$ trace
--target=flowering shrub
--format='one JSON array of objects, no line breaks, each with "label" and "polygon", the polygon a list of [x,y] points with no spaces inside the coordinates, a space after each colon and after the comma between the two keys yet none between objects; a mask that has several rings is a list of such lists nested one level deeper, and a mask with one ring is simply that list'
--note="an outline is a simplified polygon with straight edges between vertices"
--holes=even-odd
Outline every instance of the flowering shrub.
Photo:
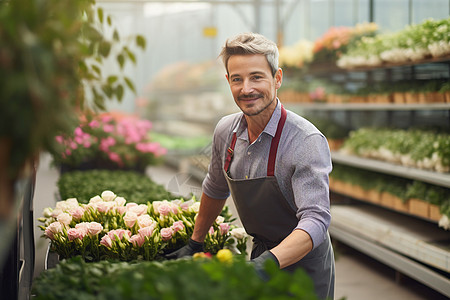
[{"label": "flowering shrub", "polygon": [[202,258],[171,260],[159,262],[144,261],[136,263],[101,261],[102,262],[87,263],[78,257],[60,262],[55,268],[43,271],[34,281],[32,293],[36,300],[55,300],[59,299],[72,300],[99,299],[117,300],[166,299],[205,300],[216,299],[237,299],[244,300],[265,299],[278,300],[284,299],[317,300],[311,278],[301,269],[292,274],[279,269],[273,261],[268,261],[265,267],[266,272],[271,275],[269,282],[265,282],[259,277],[252,264],[246,261],[243,256],[232,256],[228,250],[223,250],[212,258]]},{"label": "flowering shrub", "polygon": [[[105,191],[100,195],[91,198],[88,204],[80,204],[75,197],[57,203],[55,208],[45,208],[43,217],[38,219],[45,224],[39,227],[44,231],[44,236],[51,240],[51,249],[60,255],[60,258],[68,258],[79,255],[88,261],[97,261],[105,259],[113,259],[125,261],[138,260],[157,260],[162,259],[164,254],[184,246],[187,242],[192,233],[200,202],[194,197],[187,201],[183,199],[158,201],[146,204],[127,202],[125,198],[118,196],[111,191]],[[238,229],[234,228],[223,216],[219,216],[214,223],[205,239],[205,251],[215,254],[227,245],[231,245],[236,239],[239,252],[245,252],[245,242],[247,237]],[[237,229],[237,234],[233,233]]]},{"label": "flowering shrub", "polygon": [[365,36],[369,36],[374,34],[379,27],[374,23],[364,23],[362,24],[358,24],[354,27],[332,27],[321,37],[315,40],[313,49],[314,55],[314,62],[323,62],[334,61],[340,57],[346,50],[349,44]]},{"label": "flowering shrub", "polygon": [[59,145],[59,151],[53,153],[53,158],[55,163],[76,167],[86,163],[93,163],[95,168],[103,169],[101,168],[109,169],[113,167],[126,168],[131,168],[138,167],[141,169],[156,162],[158,158],[166,153],[166,149],[161,147],[159,143],[152,142],[149,135],[152,125],[150,121],[128,116],[124,116],[119,118],[115,118],[110,114],[103,114],[88,118],[83,118],[79,125],[70,136],[64,135],[57,136],[56,140]]},{"label": "flowering shrub", "polygon": [[288,67],[301,68],[305,65],[311,62],[313,58],[313,48],[314,44],[307,40],[301,40],[292,46],[285,46],[280,48],[279,55],[279,63],[281,67]]}]

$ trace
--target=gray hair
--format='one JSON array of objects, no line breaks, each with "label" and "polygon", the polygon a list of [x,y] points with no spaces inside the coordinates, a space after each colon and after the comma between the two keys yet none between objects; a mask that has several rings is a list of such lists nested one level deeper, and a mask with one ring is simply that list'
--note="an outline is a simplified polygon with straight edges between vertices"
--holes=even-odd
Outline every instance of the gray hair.
[{"label": "gray hair", "polygon": [[278,69],[278,60],[279,54],[277,46],[274,42],[268,39],[261,34],[253,33],[242,33],[234,37],[227,39],[223,47],[219,57],[222,57],[223,62],[228,74],[228,61],[231,56],[236,55],[241,55],[260,54],[265,55],[274,77]]}]

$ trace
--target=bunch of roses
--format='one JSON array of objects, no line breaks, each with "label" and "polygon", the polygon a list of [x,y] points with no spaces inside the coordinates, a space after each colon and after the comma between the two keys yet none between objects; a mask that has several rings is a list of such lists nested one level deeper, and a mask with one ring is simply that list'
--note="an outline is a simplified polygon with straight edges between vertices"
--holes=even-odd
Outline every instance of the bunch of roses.
[{"label": "bunch of roses", "polygon": [[[194,197],[187,201],[183,199],[158,201],[146,204],[127,203],[124,198],[116,195],[111,191],[104,191],[101,195],[91,198],[88,204],[81,204],[74,198],[57,202],[55,208],[45,208],[43,217],[38,219],[45,224],[39,227],[44,231],[44,236],[51,240],[51,248],[63,258],[67,258],[80,255],[88,261],[96,261],[104,259],[114,259],[128,261],[137,259],[154,260],[162,258],[164,254],[184,246],[193,232],[194,222],[199,209],[199,202]],[[240,253],[246,250],[242,247],[247,238],[238,229],[235,236],[230,229],[234,227],[227,222],[224,217],[219,216],[212,226],[205,242],[205,251],[216,253],[228,244],[238,243]]]},{"label": "bunch of roses", "polygon": [[83,118],[79,125],[70,136],[57,136],[56,140],[60,147],[60,151],[53,154],[54,161],[61,164],[63,163],[72,166],[76,166],[86,162],[99,161],[103,160],[105,165],[111,164],[120,167],[134,167],[138,164],[144,166],[154,164],[157,158],[165,154],[168,151],[158,143],[151,141],[149,134],[152,127],[151,121],[139,119],[131,116],[116,118],[109,114],[95,116],[90,120]]}]

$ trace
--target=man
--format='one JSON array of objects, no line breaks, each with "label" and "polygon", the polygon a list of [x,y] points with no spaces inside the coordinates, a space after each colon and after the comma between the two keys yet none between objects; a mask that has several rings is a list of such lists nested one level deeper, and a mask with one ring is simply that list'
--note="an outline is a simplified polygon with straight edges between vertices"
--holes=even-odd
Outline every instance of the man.
[{"label": "man", "polygon": [[188,245],[172,254],[172,258],[190,255],[203,250],[203,242],[210,227],[221,211],[230,192],[241,220],[247,232],[253,237],[254,245],[250,256],[258,269],[268,259],[274,260],[282,269],[292,271],[299,267],[304,268],[314,282],[317,295],[322,299],[334,297],[334,255],[327,230],[330,222],[328,179],[328,175],[332,168],[330,154],[326,138],[308,121],[290,111],[286,111],[277,97],[277,91],[282,83],[282,71],[278,66],[278,50],[276,44],[259,34],[245,33],[228,40],[222,50],[221,54],[227,73],[226,75],[234,100],[242,112],[226,116],[220,120],[214,132],[211,163],[206,177],[202,185],[203,190],[199,213],[197,217],[194,232]]}]

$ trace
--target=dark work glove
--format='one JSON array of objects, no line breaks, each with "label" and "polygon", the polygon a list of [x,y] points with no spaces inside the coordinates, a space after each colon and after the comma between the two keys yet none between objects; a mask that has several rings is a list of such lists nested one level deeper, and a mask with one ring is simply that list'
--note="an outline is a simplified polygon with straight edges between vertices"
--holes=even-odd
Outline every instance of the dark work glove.
[{"label": "dark work glove", "polygon": [[182,257],[191,256],[196,253],[201,252],[203,252],[203,243],[197,242],[191,239],[189,239],[188,244],[177,250],[166,255],[165,254],[165,258],[170,259],[177,259]]},{"label": "dark work glove", "polygon": [[251,260],[252,263],[254,263],[254,266],[257,273],[264,281],[268,281],[269,280],[269,276],[265,270],[264,266],[267,261],[270,260],[274,261],[277,265],[279,267],[280,265],[278,259],[268,250],[266,250],[259,256]]}]

